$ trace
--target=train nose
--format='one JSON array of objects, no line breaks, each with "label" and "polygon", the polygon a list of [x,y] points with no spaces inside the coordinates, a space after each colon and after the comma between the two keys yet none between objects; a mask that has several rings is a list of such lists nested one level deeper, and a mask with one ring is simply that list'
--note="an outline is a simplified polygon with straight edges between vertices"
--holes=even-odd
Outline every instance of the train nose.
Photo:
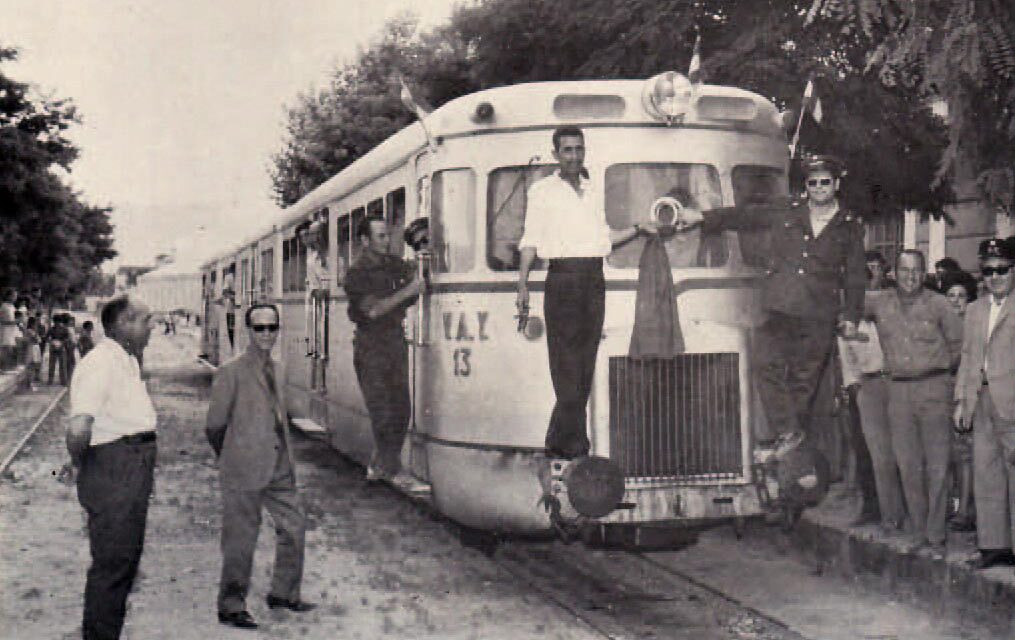
[{"label": "train nose", "polygon": [[623,498],[625,489],[623,474],[619,467],[606,458],[592,456],[579,458],[573,461],[563,470],[562,479],[567,491],[568,498],[575,511],[583,516],[595,518],[603,517],[615,510]]}]

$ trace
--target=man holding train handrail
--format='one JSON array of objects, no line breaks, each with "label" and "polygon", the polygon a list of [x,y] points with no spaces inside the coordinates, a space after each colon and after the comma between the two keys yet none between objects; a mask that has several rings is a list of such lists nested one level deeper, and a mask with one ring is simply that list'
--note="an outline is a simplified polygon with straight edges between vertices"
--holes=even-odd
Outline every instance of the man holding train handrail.
[{"label": "man holding train handrail", "polygon": [[357,325],[354,340],[354,367],[371,420],[374,442],[374,450],[367,471],[367,481],[394,481],[401,468],[401,452],[411,416],[411,403],[408,384],[408,350],[402,322],[407,308],[412,305],[426,285],[408,261],[390,254],[390,225],[381,217],[367,217],[356,231],[365,249],[346,274],[344,286],[349,298],[348,316]]},{"label": "man holding train handrail", "polygon": [[559,162],[559,170],[535,183],[529,190],[523,234],[519,242],[520,262],[516,304],[521,317],[527,317],[529,301],[528,276],[536,256],[550,261],[545,284],[544,311],[550,372],[556,399],[545,441],[545,447],[549,456],[569,459],[587,455],[590,447],[586,431],[586,412],[605,313],[605,283],[603,275],[603,259],[610,254],[613,246],[629,241],[643,231],[650,234],[658,233],[655,221],[636,224],[628,228],[613,230],[607,224],[598,185],[592,183],[584,166],[586,148],[583,131],[566,125],[555,130],[552,137],[554,158]]},{"label": "man holding train handrail", "polygon": [[817,386],[833,345],[837,322],[845,335],[853,335],[863,310],[866,282],[863,228],[856,217],[840,204],[837,195],[843,171],[840,161],[829,156],[814,156],[804,163],[807,199],[717,209],[703,213],[690,207],[681,212],[684,224],[701,222],[706,232],[727,229],[764,232],[768,234],[767,270],[762,285],[762,300],[769,317],[757,331],[755,345],[755,376],[768,424],[778,433],[774,442],[759,435],[758,459],[780,458],[800,444],[811,419]]}]

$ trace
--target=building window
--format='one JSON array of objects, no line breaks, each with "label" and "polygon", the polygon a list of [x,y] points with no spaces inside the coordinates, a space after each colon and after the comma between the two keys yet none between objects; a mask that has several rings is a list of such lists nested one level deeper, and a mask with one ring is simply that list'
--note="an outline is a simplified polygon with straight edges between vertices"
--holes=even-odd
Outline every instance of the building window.
[{"label": "building window", "polygon": [[894,271],[896,255],[903,249],[904,239],[904,218],[900,216],[886,217],[865,224],[865,249],[869,251],[879,251],[887,262],[887,268],[889,272]]}]

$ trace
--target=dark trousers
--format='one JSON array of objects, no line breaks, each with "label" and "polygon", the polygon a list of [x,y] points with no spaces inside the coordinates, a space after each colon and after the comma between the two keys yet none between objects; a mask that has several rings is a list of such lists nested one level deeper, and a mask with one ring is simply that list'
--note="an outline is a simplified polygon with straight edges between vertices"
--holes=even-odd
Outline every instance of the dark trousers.
[{"label": "dark trousers", "polygon": [[79,502],[86,511],[92,563],[88,570],[84,597],[83,640],[110,640],[119,638],[125,617],[126,601],[134,580],[142,552],[149,499],[153,485],[153,472],[156,456],[155,443],[133,444],[115,442],[91,447],[87,452],[82,463],[77,485]]},{"label": "dark trousers", "polygon": [[755,342],[756,366],[756,382],[769,427],[779,434],[807,430],[810,424],[814,398],[818,383],[831,351],[834,334],[834,322],[829,320],[802,318],[771,311],[769,319],[757,330]]},{"label": "dark trousers", "polygon": [[591,389],[605,312],[605,287],[601,259],[577,258],[551,261],[545,285],[544,307],[550,372],[556,399],[544,445],[551,454],[570,458],[586,455],[589,451],[586,410]]},{"label": "dark trousers", "polygon": [[371,464],[379,474],[385,477],[394,477],[401,469],[401,452],[411,416],[411,404],[408,381],[408,353],[403,334],[398,333],[381,335],[357,334],[354,346],[354,365],[359,383],[371,420],[375,447]]},{"label": "dark trousers", "polygon": [[276,533],[276,550],[270,595],[299,601],[304,559],[306,519],[299,502],[293,471],[284,445],[279,448],[272,479],[266,488],[255,490],[240,490],[222,486],[223,511],[221,545],[223,560],[218,599],[218,610],[224,612],[235,612],[246,610],[245,602],[249,589],[254,556],[261,522],[262,507],[266,508],[273,520]]},{"label": "dark trousers", "polygon": [[858,403],[859,388],[853,387],[849,390],[847,418],[849,425],[849,439],[855,455],[856,465],[856,481],[861,493],[863,512],[867,514],[880,516],[880,510],[875,480],[875,474],[872,459],[872,455],[865,437],[861,422],[861,416]]},{"label": "dark trousers", "polygon": [[48,384],[53,384],[54,380],[54,369],[58,367],[59,375],[59,381],[62,386],[68,384],[68,372],[66,354],[65,350],[61,347],[55,349],[50,346],[49,353],[48,378]]}]

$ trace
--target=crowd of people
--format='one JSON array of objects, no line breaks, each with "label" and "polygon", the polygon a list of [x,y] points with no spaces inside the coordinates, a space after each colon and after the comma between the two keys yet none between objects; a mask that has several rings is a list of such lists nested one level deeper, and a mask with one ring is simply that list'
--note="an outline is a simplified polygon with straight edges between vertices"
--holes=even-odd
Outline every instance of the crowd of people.
[{"label": "crowd of people", "polygon": [[1011,293],[1015,279],[1010,270],[1015,257],[1015,238],[984,240],[979,247],[981,282],[950,257],[937,261],[933,275],[926,274],[923,254],[913,250],[899,252],[892,279],[886,270],[886,259],[878,252],[866,253],[868,284],[864,318],[854,333],[838,340],[844,384],[848,387],[862,438],[853,440],[863,504],[854,525],[879,524],[886,533],[896,533],[907,525],[916,547],[927,547],[933,555],[944,557],[948,530],[977,533],[979,554],[969,562],[976,568],[1015,564],[1011,546],[1015,524],[1011,499],[1015,497],[1015,426],[1011,394],[1015,386],[1010,355],[1015,351],[1011,322],[1004,322],[1011,313]]},{"label": "crowd of people", "polygon": [[0,304],[0,372],[9,371],[20,365],[24,365],[29,369],[24,381],[25,388],[32,389],[43,382],[44,365],[48,365],[47,384],[67,385],[79,357],[83,357],[94,346],[93,323],[87,320],[78,328],[75,316],[69,313],[47,311],[41,301],[39,292],[19,293],[17,289],[9,288],[3,292],[3,298]]}]

